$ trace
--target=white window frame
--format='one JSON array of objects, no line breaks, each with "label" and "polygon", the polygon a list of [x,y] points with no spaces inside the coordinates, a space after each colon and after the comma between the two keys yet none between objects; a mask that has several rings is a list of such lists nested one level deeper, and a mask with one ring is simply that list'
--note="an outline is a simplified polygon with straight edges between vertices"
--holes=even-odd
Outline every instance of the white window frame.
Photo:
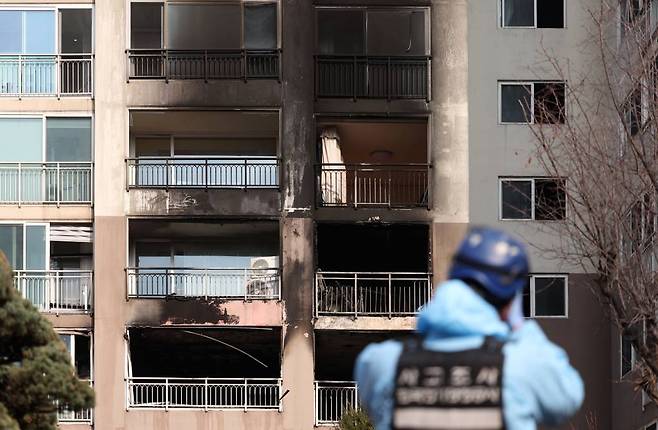
[{"label": "white window frame", "polygon": [[[537,0],[534,0],[534,22],[532,26],[509,26],[505,25],[505,2],[508,0],[502,0],[498,2],[499,12],[499,24],[500,28],[507,29],[544,29],[543,27],[541,28],[537,27],[538,16],[537,7]],[[556,28],[549,28],[552,29],[563,29],[567,27],[567,1],[563,0],[563,22],[562,27]]]},{"label": "white window frame", "polygon": [[[537,80],[527,81],[519,80],[521,81],[509,80],[498,80],[498,125],[520,125],[535,124],[535,113],[534,109],[535,101],[535,84],[562,84],[565,90],[564,99],[563,114],[566,119],[567,115],[567,93],[566,95],[567,82],[558,80]],[[502,87],[506,85],[509,86],[530,86],[530,122],[504,122],[502,118],[502,113],[503,109],[502,104],[503,103],[502,96]],[[554,123],[546,125],[560,125],[560,123]]]},{"label": "white window frame", "polygon": [[[530,315],[526,318],[539,319],[569,319],[569,288],[568,275],[564,274],[531,274],[529,281],[529,290],[528,290],[530,301]],[[536,278],[551,278],[549,279],[557,278],[564,279],[564,308],[565,310],[564,315],[536,315],[535,282]]]},{"label": "white window frame", "polygon": [[58,336],[71,336],[71,349],[69,352],[69,356],[70,362],[73,367],[75,366],[75,335],[88,335],[90,342],[90,348],[89,352],[90,358],[90,376],[89,381],[94,381],[94,341],[93,332],[89,329],[65,329],[60,330],[55,330]]},{"label": "white window frame", "polygon": [[[503,176],[498,178],[498,195],[499,193],[498,201],[499,221],[523,221],[546,222],[560,222],[564,220],[535,220],[536,203],[535,198],[536,198],[535,183],[538,180],[553,180],[557,181],[561,180],[565,181],[565,188],[566,186],[566,178],[540,177],[507,177]],[[531,218],[503,218],[503,182],[527,182],[531,181]],[[565,200],[565,220],[568,215],[568,206]]]}]

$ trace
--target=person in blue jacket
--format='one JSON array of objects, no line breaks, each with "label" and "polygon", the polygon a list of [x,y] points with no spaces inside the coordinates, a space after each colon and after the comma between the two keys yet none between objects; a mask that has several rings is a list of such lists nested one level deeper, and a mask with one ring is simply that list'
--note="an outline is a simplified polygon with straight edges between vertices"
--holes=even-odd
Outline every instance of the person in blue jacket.
[{"label": "person in blue jacket", "polygon": [[482,429],[531,430],[537,428],[537,424],[558,425],[576,413],[582,404],[584,393],[583,383],[578,373],[569,363],[567,355],[561,348],[550,342],[535,321],[524,321],[522,310],[522,292],[529,279],[529,263],[524,245],[506,233],[488,228],[473,228],[468,233],[454,257],[447,281],[438,286],[432,300],[420,312],[417,323],[417,342],[388,341],[370,345],[363,350],[356,362],[355,373],[361,405],[366,409],[377,430],[402,429]]}]

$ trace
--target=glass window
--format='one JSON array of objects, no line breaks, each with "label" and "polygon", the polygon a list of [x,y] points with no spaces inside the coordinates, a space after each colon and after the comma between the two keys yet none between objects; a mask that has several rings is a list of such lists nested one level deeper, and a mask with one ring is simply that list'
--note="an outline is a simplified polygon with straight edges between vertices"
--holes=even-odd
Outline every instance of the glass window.
[{"label": "glass window", "polygon": [[54,11],[25,11],[25,39],[24,54],[55,54],[55,15]]},{"label": "glass window", "polygon": [[317,14],[318,20],[318,48],[319,54],[330,55],[334,54],[341,55],[363,55],[365,52],[365,14],[364,10],[335,10],[328,9],[324,10],[319,10]]},{"label": "glass window", "polygon": [[167,47],[171,49],[239,49],[241,45],[241,32],[242,12],[239,4],[169,4],[167,11]]},{"label": "glass window", "polygon": [[5,10],[0,12],[0,54],[10,54],[22,52],[22,11],[9,11]]},{"label": "glass window", "polygon": [[633,368],[633,349],[631,337],[625,334],[621,338],[621,375],[622,377],[630,372]]},{"label": "glass window", "polygon": [[136,251],[137,267],[144,268],[165,268],[171,266],[171,245],[167,242],[137,242],[136,247]]},{"label": "glass window", "polygon": [[367,36],[367,55],[394,55],[398,56],[411,55],[425,55],[426,51],[425,40],[425,13],[421,10],[410,10],[375,11],[368,11]]},{"label": "glass window", "polygon": [[60,51],[64,54],[68,54],[91,53],[93,45],[92,38],[92,13],[91,9],[60,9],[61,27],[61,32]]},{"label": "glass window", "polygon": [[134,49],[160,49],[162,46],[162,3],[139,3],[133,2],[131,5],[131,47]]},{"label": "glass window", "polygon": [[[534,26],[534,14],[535,0],[503,0],[503,8],[504,20],[503,25],[507,27],[530,27]],[[550,0],[554,2],[557,0]]]},{"label": "glass window", "polygon": [[534,316],[540,317],[557,316],[566,316],[566,283],[564,277],[534,277]]},{"label": "glass window", "polygon": [[501,182],[502,206],[502,219],[532,219],[532,182],[529,180],[504,180]]},{"label": "glass window", "polygon": [[23,270],[23,225],[16,225],[0,224],[0,249],[5,255],[11,267],[15,270]]},{"label": "glass window", "polygon": [[0,161],[5,162],[31,162],[43,160],[43,132],[42,119],[38,118],[0,118],[0,146]]},{"label": "glass window", "polygon": [[46,236],[46,228],[42,225],[29,225],[25,227],[26,229],[26,253],[26,259],[25,270],[46,270],[46,245],[47,241]]},{"label": "glass window", "polygon": [[75,335],[75,349],[74,364],[78,377],[82,379],[91,379],[91,340],[90,336],[84,335]]},{"label": "glass window", "polygon": [[263,50],[276,49],[277,45],[277,8],[276,4],[259,4],[249,5],[245,4],[244,11],[244,44],[246,49]]},{"label": "glass window", "polygon": [[46,122],[47,131],[46,152],[46,161],[76,161],[87,162],[91,161],[91,118],[48,118]]},{"label": "glass window", "polygon": [[504,123],[525,123],[530,116],[531,100],[531,93],[532,89],[530,84],[501,84],[501,121]]}]

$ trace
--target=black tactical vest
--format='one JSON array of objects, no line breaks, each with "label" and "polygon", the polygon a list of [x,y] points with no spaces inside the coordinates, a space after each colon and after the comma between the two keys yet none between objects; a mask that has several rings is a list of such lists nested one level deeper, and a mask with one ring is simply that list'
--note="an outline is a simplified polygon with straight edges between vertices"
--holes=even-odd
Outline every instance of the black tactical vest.
[{"label": "black tactical vest", "polygon": [[420,338],[416,338],[406,341],[397,366],[394,394],[394,407],[392,415],[392,430],[505,430],[502,408],[502,372],[503,364],[502,343],[488,336],[480,348],[454,352],[442,352],[425,349]]}]

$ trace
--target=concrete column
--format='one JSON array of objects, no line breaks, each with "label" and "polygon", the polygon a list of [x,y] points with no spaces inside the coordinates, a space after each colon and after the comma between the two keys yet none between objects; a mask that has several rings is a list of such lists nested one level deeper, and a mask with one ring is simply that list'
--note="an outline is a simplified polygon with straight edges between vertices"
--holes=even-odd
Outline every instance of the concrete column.
[{"label": "concrete column", "polygon": [[431,156],[433,167],[432,181],[433,255],[433,268],[436,282],[444,277],[452,252],[464,233],[469,219],[468,93],[468,0],[432,0],[432,99],[430,106],[432,116],[430,129],[431,147]]}]

